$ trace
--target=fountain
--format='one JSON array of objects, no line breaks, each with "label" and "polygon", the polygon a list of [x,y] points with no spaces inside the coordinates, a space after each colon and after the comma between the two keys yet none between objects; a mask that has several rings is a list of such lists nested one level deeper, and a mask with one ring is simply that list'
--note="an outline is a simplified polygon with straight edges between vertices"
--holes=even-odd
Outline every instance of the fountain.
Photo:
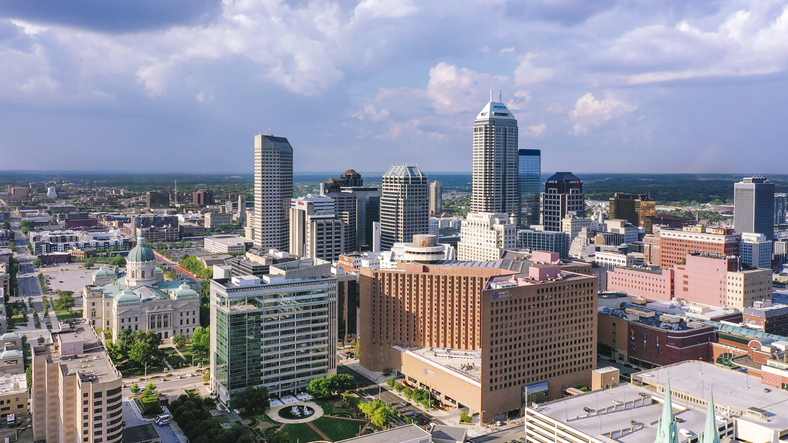
[{"label": "fountain", "polygon": [[315,414],[315,410],[305,405],[294,405],[290,408],[283,408],[278,411],[278,415],[282,418],[286,419],[293,420],[301,419],[309,417]]}]

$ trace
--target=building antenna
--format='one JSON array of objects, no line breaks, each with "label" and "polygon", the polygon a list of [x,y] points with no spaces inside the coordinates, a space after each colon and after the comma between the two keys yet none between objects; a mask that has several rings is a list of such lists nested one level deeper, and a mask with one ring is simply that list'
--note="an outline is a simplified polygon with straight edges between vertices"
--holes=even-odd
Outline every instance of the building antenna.
[{"label": "building antenna", "polygon": [[271,130],[272,124],[272,120],[269,116],[269,135],[272,135],[272,128]]},{"label": "building antenna", "polygon": [[502,102],[502,85],[501,87],[502,81],[501,76],[499,76],[499,102],[503,103]]},{"label": "building antenna", "polygon": [[490,102],[494,101],[493,100],[493,76],[491,73],[491,78],[490,95]]}]

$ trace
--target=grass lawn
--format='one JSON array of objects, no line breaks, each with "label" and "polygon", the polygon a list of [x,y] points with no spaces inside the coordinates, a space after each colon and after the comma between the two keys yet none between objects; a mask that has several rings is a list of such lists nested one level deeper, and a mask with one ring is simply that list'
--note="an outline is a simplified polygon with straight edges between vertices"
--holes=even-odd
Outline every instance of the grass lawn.
[{"label": "grass lawn", "polygon": [[299,441],[303,443],[323,440],[323,438],[306,423],[301,423],[299,424],[289,424],[285,426],[283,430],[288,434],[290,441]]},{"label": "grass lawn", "polygon": [[57,311],[56,309],[55,313],[59,321],[64,321],[69,319],[80,318],[82,317],[82,311],[75,311],[71,312],[65,311]]},{"label": "grass lawn", "polygon": [[10,331],[12,330],[19,325],[23,325],[21,326],[27,325],[27,321],[25,318],[24,320],[22,316],[14,316],[8,319],[8,330]]},{"label": "grass lawn", "polygon": [[339,441],[357,436],[361,428],[363,428],[365,421],[361,420],[357,420],[339,419],[330,417],[322,416],[311,423],[333,441]]},{"label": "grass lawn", "polygon": [[[347,407],[341,399],[341,397],[334,397],[336,398],[321,400],[316,400],[316,402],[323,410],[325,415],[329,415],[353,418],[362,418],[359,412],[353,408]],[[333,403],[342,404],[342,406],[335,406]]]}]

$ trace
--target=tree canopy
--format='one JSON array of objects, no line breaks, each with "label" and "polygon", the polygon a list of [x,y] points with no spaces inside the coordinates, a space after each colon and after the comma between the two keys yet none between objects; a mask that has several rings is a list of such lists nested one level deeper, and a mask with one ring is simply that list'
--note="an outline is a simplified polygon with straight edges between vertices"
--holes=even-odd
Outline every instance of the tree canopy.
[{"label": "tree canopy", "polygon": [[257,412],[263,412],[270,406],[269,397],[269,393],[266,387],[248,387],[242,391],[234,393],[232,397],[232,407],[239,410],[244,414],[251,414]]},{"label": "tree canopy", "polygon": [[210,348],[210,327],[199,327],[194,330],[192,341],[192,347],[195,352],[203,353],[207,353]]}]

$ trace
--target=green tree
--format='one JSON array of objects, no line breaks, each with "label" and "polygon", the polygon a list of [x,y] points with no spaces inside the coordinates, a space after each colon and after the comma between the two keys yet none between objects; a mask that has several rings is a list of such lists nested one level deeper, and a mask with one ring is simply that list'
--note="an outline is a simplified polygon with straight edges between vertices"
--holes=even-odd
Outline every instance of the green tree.
[{"label": "green tree", "polygon": [[356,385],[356,381],[351,375],[347,374],[333,374],[328,378],[329,382],[329,388],[333,394],[340,394],[346,392],[350,390],[355,389]]},{"label": "green tree", "polygon": [[17,247],[16,242],[12,241],[9,244],[9,248],[10,248],[12,252],[17,252]]},{"label": "green tree", "polygon": [[397,383],[397,381],[393,378],[391,378],[387,380],[387,384],[389,388],[394,389]]},{"label": "green tree", "polygon": [[60,295],[59,299],[55,300],[54,302],[56,309],[61,310],[65,310],[71,312],[72,308],[74,307],[76,303],[74,298],[72,295],[74,291],[60,291]]},{"label": "green tree", "polygon": [[126,265],[126,260],[124,257],[120,255],[116,255],[109,260],[109,265],[114,266],[125,267]]},{"label": "green tree", "polygon": [[307,388],[307,392],[311,395],[316,398],[328,398],[332,396],[331,382],[325,378],[317,378],[310,381],[309,387]]},{"label": "green tree", "polygon": [[149,382],[145,389],[148,391],[152,392],[156,390],[157,386],[152,382]]},{"label": "green tree", "polygon": [[127,352],[120,343],[116,343],[107,341],[107,352],[110,358],[116,365],[121,362],[127,358]]},{"label": "green tree", "polygon": [[32,263],[34,267],[41,267],[44,263],[44,261],[40,258],[35,258]]},{"label": "green tree", "polygon": [[208,352],[210,348],[210,327],[199,327],[194,330],[192,341],[192,347],[194,351],[203,354]]},{"label": "green tree", "polygon": [[141,367],[147,363],[151,362],[155,352],[154,346],[146,342],[142,341],[134,344],[131,348],[129,355],[129,360]]},{"label": "green tree", "polygon": [[269,428],[264,432],[265,436],[265,441],[268,443],[291,443],[292,441],[286,431],[277,431],[276,428]]},{"label": "green tree", "polygon": [[380,407],[374,411],[370,417],[370,422],[376,426],[381,428],[385,426],[388,420],[389,416],[389,410],[385,407]]},{"label": "green tree", "polygon": [[172,341],[175,346],[179,348],[185,346],[187,342],[187,338],[182,332],[173,336]]},{"label": "green tree", "polygon": [[83,265],[84,269],[90,269],[94,266],[95,262],[95,259],[92,257],[86,260]]},{"label": "green tree", "polygon": [[468,413],[463,411],[460,415],[460,422],[467,423],[472,423],[473,419],[472,418]]},{"label": "green tree", "polygon": [[265,411],[270,405],[268,391],[266,387],[248,387],[232,396],[232,407],[239,410],[244,414],[248,414]]},{"label": "green tree", "polygon": [[134,395],[138,394],[141,390],[140,386],[136,383],[135,383],[131,386],[130,390]]}]

